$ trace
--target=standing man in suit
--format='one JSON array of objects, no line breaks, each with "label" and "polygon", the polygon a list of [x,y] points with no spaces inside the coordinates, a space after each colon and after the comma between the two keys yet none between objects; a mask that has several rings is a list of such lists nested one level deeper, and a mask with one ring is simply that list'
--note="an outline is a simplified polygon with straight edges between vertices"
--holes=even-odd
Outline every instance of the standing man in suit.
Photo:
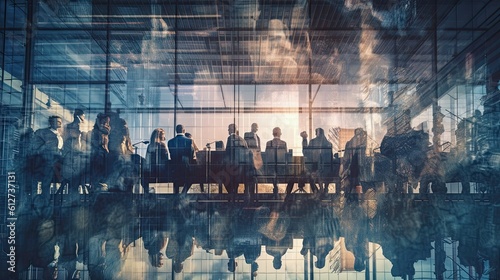
[{"label": "standing man in suit", "polygon": [[266,151],[269,149],[275,148],[284,149],[286,152],[287,150],[287,143],[280,138],[282,134],[281,129],[280,127],[275,127],[272,132],[273,134],[273,139],[268,141],[266,144]]},{"label": "standing man in suit", "polygon": [[254,122],[251,126],[251,131],[244,134],[244,139],[247,143],[248,147],[251,151],[253,155],[253,162],[256,174],[257,174],[261,175],[262,173],[263,162],[261,152],[261,147],[260,138],[257,134],[258,128],[258,124]]},{"label": "standing man in suit", "polygon": [[85,187],[85,181],[86,153],[86,136],[85,127],[86,123],[84,111],[81,109],[75,109],[73,115],[74,119],[72,123],[67,124],[64,130],[64,148],[62,176],[69,181],[68,192],[72,195],[78,194],[79,186]]},{"label": "standing man in suit", "polygon": [[268,172],[265,174],[272,174],[276,177],[273,178],[273,193],[276,194],[278,193],[278,188],[276,175],[286,175],[286,163],[287,143],[280,138],[282,134],[280,127],[275,127],[272,132],[273,134],[273,139],[268,141],[266,144],[266,148],[265,152],[266,156],[266,160],[268,168]]},{"label": "standing man in suit", "polygon": [[229,174],[228,182],[224,184],[228,193],[231,194],[236,194],[238,189],[239,183],[243,182],[247,183],[247,176],[249,168],[250,160],[250,152],[248,148],[247,142],[240,136],[236,133],[237,131],[235,123],[228,126],[228,133],[229,135],[227,139],[226,148],[224,157],[224,161],[227,173]]},{"label": "standing man in suit", "polygon": [[189,178],[190,162],[194,156],[194,150],[192,140],[185,136],[185,130],[182,124],[178,124],[176,127],[176,136],[168,141],[168,147],[170,154],[171,159],[170,162],[170,171],[172,175],[174,191],[175,195],[179,193],[179,188],[182,184],[183,188],[182,193],[187,193],[191,185]]},{"label": "standing man in suit", "polygon": [[[306,165],[306,171],[309,178],[311,190],[314,192],[327,189],[323,181],[324,175],[328,174],[330,169],[332,168],[333,155],[332,148],[332,144],[328,141],[322,128],[316,128],[315,132],[317,136],[308,142],[307,140],[308,134],[304,131],[300,134],[303,139],[302,142],[303,152]],[[319,184],[319,189],[316,185],[317,180]]]},{"label": "standing man in suit", "polygon": [[244,134],[244,139],[247,143],[249,148],[254,149],[258,149],[260,152],[261,148],[260,138],[257,134],[258,129],[258,125],[257,123],[253,123],[251,126],[251,131]]},{"label": "standing man in suit", "polygon": [[34,169],[41,171],[39,178],[41,182],[42,192],[42,196],[48,199],[50,194],[50,187],[51,183],[61,183],[62,179],[61,171],[62,167],[62,160],[63,138],[61,134],[62,120],[59,116],[49,116],[49,127],[45,128],[39,129],[34,133],[33,143],[31,148],[34,154],[38,155],[37,165]]},{"label": "standing man in suit", "polygon": [[[263,161],[261,151],[261,145],[260,138],[257,133],[258,129],[258,123],[252,123],[251,127],[251,131],[244,134],[244,139],[247,143],[248,147],[252,154],[251,156],[253,165],[250,168],[249,172],[252,172],[248,175],[263,175]],[[246,183],[246,189],[250,194],[254,194],[258,183],[257,178],[252,176],[251,180]]]}]

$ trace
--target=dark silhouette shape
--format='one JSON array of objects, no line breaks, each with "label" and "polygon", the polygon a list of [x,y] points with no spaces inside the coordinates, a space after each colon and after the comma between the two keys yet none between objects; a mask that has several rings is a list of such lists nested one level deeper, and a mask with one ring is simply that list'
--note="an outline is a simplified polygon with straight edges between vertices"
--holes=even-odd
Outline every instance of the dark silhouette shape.
[{"label": "dark silhouette shape", "polygon": [[[35,132],[31,144],[31,152],[35,160],[35,182],[38,181],[41,183],[41,195],[47,200],[50,196],[50,188],[52,183],[62,183],[63,143],[63,138],[60,132],[62,125],[62,119],[58,116],[51,116],[49,119],[49,127],[40,129]],[[35,186],[35,193],[37,189]]]},{"label": "dark silhouette shape", "polygon": [[240,183],[248,183],[251,175],[251,153],[245,140],[236,133],[236,125],[231,123],[228,127],[228,136],[226,144],[226,148],[224,158],[225,170],[227,173],[229,178],[224,183],[225,188],[229,194],[236,194]]},{"label": "dark silhouette shape", "polygon": [[149,187],[149,183],[153,182],[166,182],[168,179],[168,168],[169,154],[167,146],[165,143],[166,138],[165,135],[165,131],[161,128],[156,128],[151,135],[149,144],[147,148],[145,160],[143,167],[143,177],[142,184],[145,194],[149,193],[150,189]]},{"label": "dark silhouette shape", "polygon": [[194,156],[194,150],[192,140],[185,136],[185,131],[183,125],[180,124],[176,126],[176,136],[168,141],[168,147],[170,154],[170,165],[171,177],[173,181],[174,189],[174,193],[177,194],[179,193],[179,187],[183,186],[182,193],[187,193],[191,185],[189,178],[190,167],[190,163]]}]

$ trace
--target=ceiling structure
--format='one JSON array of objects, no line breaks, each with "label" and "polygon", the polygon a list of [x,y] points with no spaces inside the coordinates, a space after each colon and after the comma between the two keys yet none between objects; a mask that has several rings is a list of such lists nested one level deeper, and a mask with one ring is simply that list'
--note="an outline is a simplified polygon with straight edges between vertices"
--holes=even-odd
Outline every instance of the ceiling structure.
[{"label": "ceiling structure", "polygon": [[[176,95],[181,105],[184,92],[192,91],[192,86],[215,88],[222,107],[230,106],[230,97],[226,89],[236,85],[314,85],[305,91],[313,94],[323,85],[356,85],[368,92],[370,87],[376,86],[388,92],[402,93],[410,87],[422,87],[432,84],[438,73],[457,60],[463,61],[471,45],[484,37],[491,38],[493,34],[498,33],[499,1],[454,1],[412,0],[395,1],[329,0],[317,1],[291,0],[145,1],[110,0],[106,1],[47,1],[34,2],[31,6],[8,5],[7,9],[27,17],[33,14],[32,47],[28,54],[19,48],[17,56],[32,55],[32,68],[28,76],[24,76],[21,68],[12,67],[9,72],[14,77],[26,77],[40,92],[46,93],[52,100],[69,106],[102,107],[102,103],[112,103],[114,107],[128,108],[141,106],[140,95],[151,103],[158,103],[166,98],[152,99],[152,93]],[[13,38],[6,47],[13,49],[25,38]],[[171,108],[175,102],[164,102],[155,108]],[[15,66],[17,60],[14,55],[11,63]],[[7,26],[16,25],[15,18]]]}]

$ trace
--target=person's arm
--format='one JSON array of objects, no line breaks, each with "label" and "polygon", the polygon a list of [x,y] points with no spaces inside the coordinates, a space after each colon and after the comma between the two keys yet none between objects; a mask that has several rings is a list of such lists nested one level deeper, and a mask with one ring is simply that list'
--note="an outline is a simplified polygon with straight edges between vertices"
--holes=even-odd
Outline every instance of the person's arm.
[{"label": "person's arm", "polygon": [[305,158],[310,156],[309,154],[310,152],[308,148],[310,148],[309,147],[307,139],[308,136],[306,132],[304,131],[299,135],[303,138],[302,141],[302,152]]},{"label": "person's arm", "polygon": [[307,135],[306,131],[304,131],[300,133],[300,135],[303,139],[302,140],[302,145],[303,149],[308,147],[308,143],[307,139],[308,135]]},{"label": "person's arm", "polygon": [[42,148],[45,144],[45,141],[42,135],[42,130],[38,130],[34,132],[34,135],[31,142],[30,149],[31,153],[34,154],[40,153]]},{"label": "person's arm", "polygon": [[190,155],[190,161],[194,158],[195,152],[195,148],[194,148],[195,146],[194,141],[191,139],[189,139]]},{"label": "person's arm", "polygon": [[194,140],[192,142],[195,154],[197,151],[199,151],[199,149],[195,143]]}]

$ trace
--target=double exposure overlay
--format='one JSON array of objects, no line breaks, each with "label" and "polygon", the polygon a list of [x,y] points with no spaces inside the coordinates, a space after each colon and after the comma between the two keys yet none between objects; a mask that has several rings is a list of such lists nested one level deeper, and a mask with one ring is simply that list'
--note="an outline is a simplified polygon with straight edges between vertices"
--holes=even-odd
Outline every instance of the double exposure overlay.
[{"label": "double exposure overlay", "polygon": [[0,0],[0,278],[5,279],[452,279],[500,279],[500,47],[500,1],[489,0],[125,0]]}]

